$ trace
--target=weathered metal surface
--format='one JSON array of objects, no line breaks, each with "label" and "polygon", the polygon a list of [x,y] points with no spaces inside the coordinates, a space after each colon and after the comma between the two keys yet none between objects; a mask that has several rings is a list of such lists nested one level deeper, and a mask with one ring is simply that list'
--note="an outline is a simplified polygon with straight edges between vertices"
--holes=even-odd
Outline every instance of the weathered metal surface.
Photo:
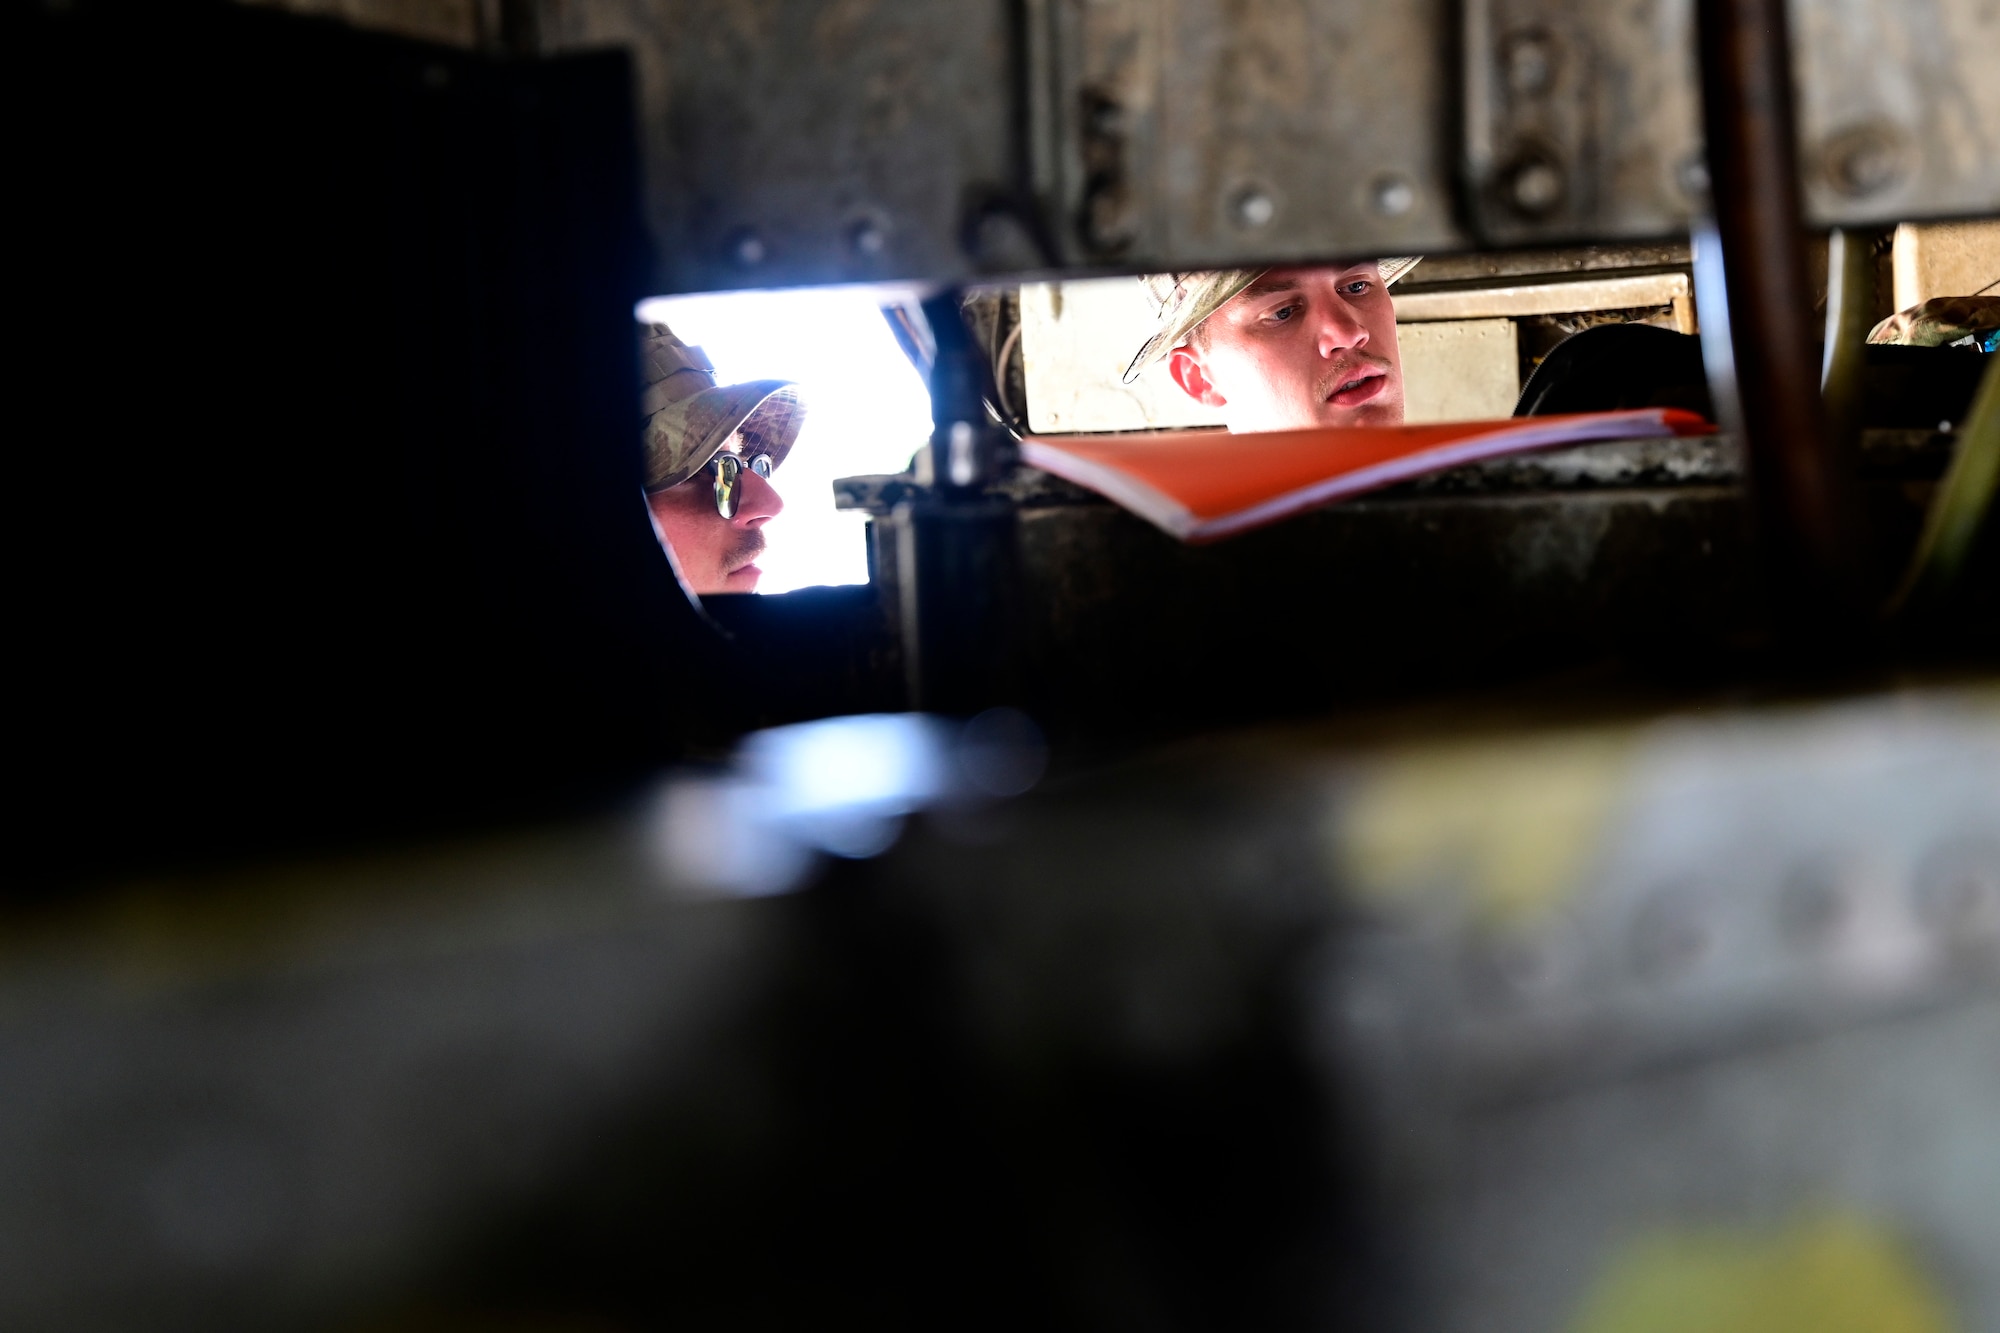
[{"label": "weathered metal surface", "polygon": [[[1019,524],[1028,618],[1025,657],[1034,667],[1030,705],[1061,736],[1148,736],[1248,718],[1304,714],[1331,704],[1572,666],[1622,653],[1707,655],[1764,625],[1756,566],[1745,543],[1742,491],[1731,485],[1686,486],[1363,499],[1206,547],[1188,547],[1117,508],[1073,506],[1025,511]],[[1243,690],[1216,687],[1222,681],[1248,683]]]},{"label": "weathered metal surface", "polygon": [[1446,320],[1618,310],[1670,305],[1690,298],[1689,276],[1681,272],[1639,276],[1585,277],[1562,281],[1445,291],[1433,290],[1394,294],[1394,303],[1398,321]]},{"label": "weathered metal surface", "polygon": [[8,926],[0,1024],[0,1322],[13,1330],[340,1328],[400,1302],[411,1284],[431,1281],[489,1215],[524,1208],[571,1172],[615,1111],[675,1082],[703,1035],[766,976],[774,940],[743,910],[690,911],[668,900],[644,822],[627,816],[406,853],[224,876],[157,880],[93,909]]},{"label": "weathered metal surface", "polygon": [[[1031,0],[943,6],[895,0],[543,0],[529,25],[549,52],[613,43],[631,48],[640,77],[650,220],[662,290],[903,279],[945,282],[1063,267],[1165,268],[1345,255],[1683,236],[1708,199],[1691,0],[1471,0],[1459,11],[1439,0],[1399,8],[1394,22],[1352,0]],[[2000,48],[2000,18],[1986,0],[1847,0],[1795,6],[1801,175],[1810,219],[1820,225],[2000,211],[2000,93],[1981,68]]]},{"label": "weathered metal surface", "polygon": [[[1516,244],[1574,237],[1662,236],[1681,230],[1706,206],[1709,185],[1694,57],[1694,5],[1687,0],[1629,0],[1611,5],[1557,0],[1473,0],[1465,6],[1464,157],[1480,233],[1488,242]],[[1986,70],[2000,54],[2000,11],[1984,0],[1841,0],[1835,3],[1790,3],[1796,73],[1798,166],[1809,222],[1824,228],[1931,215],[1976,215],[2000,210],[2000,91]]]},{"label": "weathered metal surface", "polygon": [[1571,238],[1663,237],[1682,230],[1705,196],[1690,0],[1469,0],[1464,9],[1464,158],[1480,233],[1490,243],[1519,244]]},{"label": "weathered metal surface", "polygon": [[[1351,779],[1358,794],[1335,826],[1351,875],[1383,913],[1385,928],[1349,940],[1321,1013],[1361,1059],[1341,1065],[1394,1148],[1383,1154],[1397,1194],[1427,1199],[1417,1210],[1452,1275],[1425,1326],[1451,1330],[1620,1326],[1637,1293],[1619,1283],[1638,1253],[1715,1243],[1751,1271],[1781,1263],[1770,1251],[1829,1224],[1915,1259],[1906,1281],[1958,1327],[1989,1328],[2000,1315],[2000,1273],[1991,1260],[2000,1216],[1983,1197],[2000,1179],[2000,1159],[1974,1109],[2000,1098],[2000,856],[1992,782],[2000,764],[1990,699],[1974,693],[1905,731],[1883,713],[1850,704],[1703,724],[1574,727],[1520,748],[1518,739],[1442,737]],[[1942,1080],[1934,1116],[1905,1091],[1920,1068]],[[1731,1279],[1697,1262],[1650,1272],[1667,1283]],[[1932,1171],[1979,1179],[1977,1192],[1925,1190]],[[1759,1294],[1786,1307],[1800,1298],[1767,1269]],[[1903,803],[1896,790],[1929,779],[1933,795]],[[1453,864],[1429,837],[1457,848]]]},{"label": "weathered metal surface", "polygon": [[639,79],[647,218],[656,248],[655,285],[664,292],[898,278],[961,281],[988,267],[1033,268],[1039,257],[1007,220],[1018,177],[1017,95],[1008,7],[997,0],[944,4],[830,0],[590,0],[545,7],[540,28],[547,51],[620,44],[632,50]]},{"label": "weathered metal surface", "polygon": [[1462,247],[1469,239],[1456,222],[1449,111],[1454,80],[1446,5],[1434,0],[1399,7],[1392,23],[1373,7],[1328,0],[1261,0],[1243,5],[1201,0],[1114,0],[1110,3],[1045,0],[1029,7],[1054,33],[1046,45],[1050,67],[1038,94],[1048,99],[1048,164],[1039,174],[1053,185],[1058,234],[1071,261],[1171,266]]},{"label": "weathered metal surface", "polygon": [[[1089,491],[1027,468],[1016,469],[985,493],[1018,509],[1021,656],[1026,698],[1053,727],[1074,738],[1181,730],[1224,719],[1283,715],[1333,695],[1356,698],[1632,653],[1699,659],[1774,628],[1764,571],[1747,543],[1752,528],[1742,451],[1730,437],[1604,443],[1476,463],[1419,479],[1212,546],[1186,547]],[[1887,552],[1900,552],[1914,539],[1923,501],[1950,457],[1953,437],[1930,429],[1867,430],[1859,459],[1865,504]],[[950,521],[927,488],[908,475],[840,479],[836,505],[873,515],[880,613],[890,624],[908,600],[893,567],[914,512]],[[1308,696],[1214,691],[1202,683],[1255,671],[1272,659],[1316,683]]]},{"label": "weathered metal surface", "polygon": [[[1697,697],[1661,708],[1571,687],[1209,743],[1000,805],[924,809],[879,860],[820,862],[801,894],[757,901],[697,900],[678,837],[773,838],[775,800],[693,830],[650,801],[611,817],[319,866],[283,865],[134,886],[0,932],[0,1318],[10,1330],[449,1328],[523,1319],[576,1327],[926,1327],[972,1303],[1007,1327],[1099,1327],[1326,1326],[1364,1310],[1370,1327],[1514,1330],[1615,1326],[1629,1256],[1680,1237],[1729,1261],[1691,1274],[1723,1309],[1794,1310],[1792,1233],[1834,1223],[1918,1303],[1974,1330],[2000,1319],[1994,1117],[2000,1114],[2000,736],[1991,684],[1758,709]],[[1276,658],[1209,689],[1318,689],[1320,680]]]},{"label": "weathered metal surface", "polygon": [[[1187,547],[1087,491],[1023,468],[992,493],[1017,506],[1026,699],[1061,735],[1102,737],[1291,712],[1344,693],[1356,698],[1488,672],[1535,669],[1649,643],[1672,642],[1676,652],[1700,654],[1763,623],[1745,533],[1739,457],[1729,441],[1707,440],[1612,443],[1469,465],[1210,547]],[[928,507],[908,478],[843,480],[839,504],[872,510],[886,543],[903,542],[911,511]],[[1280,660],[1290,678],[1314,682],[1304,694],[1217,691],[1203,683],[1252,674]]]},{"label": "weathered metal surface", "polygon": [[2000,59],[2000,7],[1988,0],[1795,0],[1791,7],[1797,77],[1797,116],[1806,217],[1814,226],[1852,226],[1925,217],[2000,213],[2000,81],[1992,74]]},{"label": "weathered metal surface", "polygon": [[1428,256],[1397,285],[1397,291],[1406,293],[1442,288],[1492,285],[1492,280],[1598,273],[1610,270],[1657,271],[1686,269],[1692,261],[1689,247],[1684,239],[1650,244],[1587,245],[1545,250],[1513,250]]}]

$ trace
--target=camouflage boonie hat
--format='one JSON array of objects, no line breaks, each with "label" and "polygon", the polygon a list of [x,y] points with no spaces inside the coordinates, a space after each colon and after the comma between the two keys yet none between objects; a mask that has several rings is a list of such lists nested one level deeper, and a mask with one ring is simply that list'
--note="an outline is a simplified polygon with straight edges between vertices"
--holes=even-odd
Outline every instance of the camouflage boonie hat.
[{"label": "camouflage boonie hat", "polygon": [[647,417],[644,434],[646,493],[658,492],[686,481],[709,462],[737,431],[741,431],[746,454],[769,454],[774,467],[782,463],[802,428],[805,407],[794,382],[766,380],[717,387],[713,365],[700,348],[685,344],[663,323],[647,325],[642,352],[646,385],[642,409]]},{"label": "camouflage boonie hat", "polygon": [[2000,327],[2000,297],[1971,296],[1934,298],[1890,316],[1874,326],[1867,338],[1868,343],[1922,346],[1942,346],[1970,336],[1980,341]]},{"label": "camouflage boonie hat", "polygon": [[[1204,321],[1269,269],[1240,269],[1153,274],[1140,277],[1156,304],[1155,332],[1136,354],[1123,375],[1123,383],[1132,383],[1145,368],[1180,344]],[[1391,285],[1416,265],[1422,256],[1383,258],[1378,262],[1384,286]]]}]

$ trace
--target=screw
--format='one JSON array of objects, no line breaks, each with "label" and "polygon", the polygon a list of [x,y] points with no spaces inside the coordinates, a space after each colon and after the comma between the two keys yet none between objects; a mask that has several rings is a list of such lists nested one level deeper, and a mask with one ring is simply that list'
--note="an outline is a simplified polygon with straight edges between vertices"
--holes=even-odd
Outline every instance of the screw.
[{"label": "screw", "polygon": [[753,230],[745,229],[736,234],[730,245],[730,253],[737,264],[745,268],[759,266],[767,258],[768,252],[764,242]]},{"label": "screw", "polygon": [[1266,226],[1275,216],[1276,204],[1269,194],[1260,189],[1253,187],[1239,194],[1233,204],[1234,215],[1241,226],[1254,229]]},{"label": "screw", "polygon": [[880,256],[887,247],[887,230],[874,219],[863,219],[852,226],[849,239],[852,249],[859,255],[866,257]]},{"label": "screw", "polygon": [[1520,96],[1534,96],[1546,92],[1554,82],[1556,54],[1553,42],[1545,32],[1531,31],[1514,35],[1508,41],[1502,54],[1507,83],[1511,91]]},{"label": "screw", "polygon": [[1530,216],[1539,216],[1550,212],[1561,202],[1565,188],[1564,176],[1558,165],[1545,159],[1532,159],[1518,165],[1512,172],[1507,185],[1508,196],[1519,211]]},{"label": "screw", "polygon": [[1383,216],[1398,217],[1408,213],[1414,205],[1416,195],[1414,186],[1408,179],[1400,175],[1390,174],[1378,178],[1373,185],[1371,194],[1374,211]]}]

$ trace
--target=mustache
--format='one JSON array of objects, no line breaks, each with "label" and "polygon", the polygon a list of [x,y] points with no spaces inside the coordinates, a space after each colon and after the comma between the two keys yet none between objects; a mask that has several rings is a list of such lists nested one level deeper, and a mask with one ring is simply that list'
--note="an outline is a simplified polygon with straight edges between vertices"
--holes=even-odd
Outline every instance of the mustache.
[{"label": "mustache", "polygon": [[1322,401],[1329,397],[1343,385],[1353,380],[1373,375],[1386,375],[1391,368],[1391,363],[1387,358],[1365,353],[1347,353],[1332,363],[1327,373],[1322,376],[1317,386]]},{"label": "mustache", "polygon": [[725,571],[732,572],[753,562],[765,550],[767,543],[761,531],[754,528],[747,531],[726,551],[723,562]]}]

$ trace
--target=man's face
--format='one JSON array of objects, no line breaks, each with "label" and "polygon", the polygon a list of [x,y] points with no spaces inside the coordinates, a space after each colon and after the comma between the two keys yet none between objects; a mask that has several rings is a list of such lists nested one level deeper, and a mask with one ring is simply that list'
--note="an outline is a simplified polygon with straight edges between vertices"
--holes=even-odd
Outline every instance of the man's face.
[{"label": "man's face", "polygon": [[1394,309],[1375,261],[1338,268],[1272,269],[1208,318],[1187,343],[1170,352],[1169,373],[1189,396],[1220,411],[1232,432],[1270,431],[1321,426],[1398,425],[1404,418],[1404,395]]},{"label": "man's face", "polygon": [[[683,580],[699,595],[754,591],[763,571],[754,563],[767,544],[761,527],[783,509],[783,502],[771,482],[746,467],[738,475],[739,502],[734,518],[723,519],[716,508],[713,471],[704,467],[687,481],[646,497],[658,535],[670,548]],[[728,448],[739,448],[734,438]]]}]

